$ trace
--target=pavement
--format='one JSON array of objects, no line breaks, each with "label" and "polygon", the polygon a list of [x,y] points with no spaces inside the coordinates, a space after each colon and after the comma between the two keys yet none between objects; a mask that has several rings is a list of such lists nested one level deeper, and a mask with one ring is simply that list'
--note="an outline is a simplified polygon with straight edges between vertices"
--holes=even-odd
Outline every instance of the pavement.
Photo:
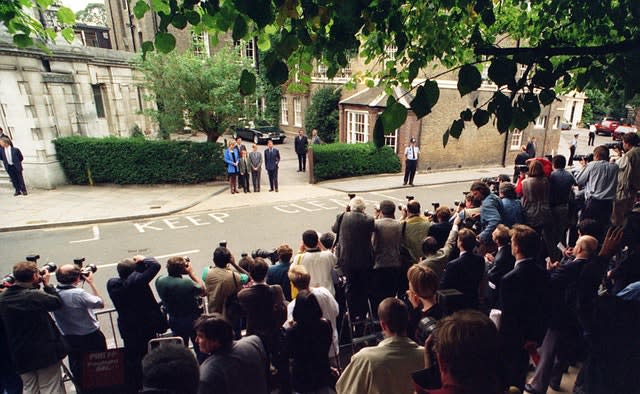
[{"label": "pavement", "polygon": [[[307,173],[297,172],[297,161],[291,139],[286,143],[278,146],[283,157],[279,173],[280,187],[278,193],[268,191],[266,170],[262,175],[262,192],[230,195],[226,182],[214,182],[191,185],[102,185],[93,186],[64,185],[52,190],[30,189],[28,196],[14,196],[10,185],[0,188],[0,205],[4,208],[0,225],[0,232],[36,229],[141,219],[169,215],[181,212],[192,212],[302,200],[334,195],[338,193],[376,191],[410,187],[402,186],[402,174],[384,174],[333,180],[310,184]],[[511,167],[487,167],[460,170],[417,173],[414,182],[415,187],[461,182],[471,182],[481,178],[513,173]],[[558,152],[568,151],[568,144],[574,131],[565,131],[561,137]],[[587,149],[586,140],[579,147]]]}]

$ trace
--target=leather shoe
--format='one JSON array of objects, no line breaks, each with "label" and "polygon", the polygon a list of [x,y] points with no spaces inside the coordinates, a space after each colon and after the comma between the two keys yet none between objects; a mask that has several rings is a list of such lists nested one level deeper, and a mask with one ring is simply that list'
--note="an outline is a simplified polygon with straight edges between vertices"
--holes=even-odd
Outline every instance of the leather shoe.
[{"label": "leather shoe", "polygon": [[524,389],[526,393],[535,394],[544,394],[534,388],[531,384],[527,383],[524,388]]},{"label": "leather shoe", "polygon": [[26,196],[27,195],[28,195],[27,191],[23,191],[22,194]]},{"label": "leather shoe", "polygon": [[269,189],[269,192],[273,192],[275,190],[273,189]]},{"label": "leather shoe", "polygon": [[14,196],[19,196],[21,193],[20,192],[16,192],[15,191]]}]

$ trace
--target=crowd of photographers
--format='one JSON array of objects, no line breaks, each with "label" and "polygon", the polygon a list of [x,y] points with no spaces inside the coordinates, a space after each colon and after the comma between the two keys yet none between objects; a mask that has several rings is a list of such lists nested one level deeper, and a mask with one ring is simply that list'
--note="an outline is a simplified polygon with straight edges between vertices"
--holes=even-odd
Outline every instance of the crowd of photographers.
[{"label": "crowd of photographers", "polygon": [[[508,175],[473,183],[462,202],[455,201],[453,209],[434,202],[433,211],[422,212],[420,202],[408,195],[406,207],[387,200],[368,208],[362,198],[351,193],[348,208],[337,216],[330,232],[304,231],[298,251],[285,244],[272,251],[258,250],[237,260],[224,241],[213,252],[213,263],[200,277],[185,257],[171,257],[166,264],[167,274],[157,277],[162,267],[153,257],[135,256],[117,264],[118,276],[108,280],[107,289],[118,315],[118,329],[124,341],[126,386],[120,392],[169,393],[316,393],[492,393],[513,392],[546,393],[548,387],[559,390],[568,365],[582,364],[574,389],[574,393],[637,392],[640,385],[637,329],[640,324],[640,213],[633,210],[640,184],[638,135],[627,134],[623,139],[623,153],[616,163],[609,162],[607,147],[595,147],[593,160],[573,173],[566,171],[564,156],[527,159],[527,171],[518,171],[515,185]],[[94,312],[105,304],[93,283],[94,266],[82,267],[82,261],[60,267],[38,267],[34,256],[16,265],[0,297],[0,341],[4,351],[1,387],[8,392],[62,393],[60,362],[67,354],[71,371],[79,391],[90,378],[83,373],[83,355],[107,349]],[[161,346],[147,355],[148,342],[168,330],[186,345],[192,342],[196,356],[173,346]],[[372,345],[357,352],[345,368],[339,348],[356,343]],[[55,288],[48,283],[54,271],[58,284]],[[149,286],[155,285],[160,298],[160,305]],[[90,292],[77,284],[87,282]],[[532,365],[534,375],[526,381]]]}]

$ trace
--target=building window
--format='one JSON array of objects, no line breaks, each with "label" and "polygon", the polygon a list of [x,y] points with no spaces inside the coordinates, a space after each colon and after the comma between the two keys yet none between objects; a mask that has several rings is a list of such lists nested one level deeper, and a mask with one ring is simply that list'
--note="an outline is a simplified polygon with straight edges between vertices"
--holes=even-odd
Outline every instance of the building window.
[{"label": "building window", "polygon": [[300,97],[294,97],[293,101],[294,109],[294,124],[297,128],[302,126],[302,110],[301,101]]},{"label": "building window", "polygon": [[398,153],[397,148],[397,147],[398,128],[391,133],[384,136],[384,144],[392,148],[395,153]]},{"label": "building window", "polygon": [[240,57],[250,59],[252,65],[255,67],[256,63],[256,56],[255,51],[254,40],[252,39],[248,41],[241,40],[234,42],[234,45],[239,54]]},{"label": "building window", "polygon": [[388,59],[392,59],[395,58],[396,53],[398,49],[396,45],[386,45],[384,51],[385,49],[385,54]]},{"label": "building window", "polygon": [[516,129],[515,128],[512,132],[511,138],[510,149],[513,150],[519,150],[522,144],[522,140],[523,136],[522,130]]},{"label": "building window", "polygon": [[546,126],[547,121],[547,117],[546,115],[542,115],[537,118],[536,118],[534,127],[537,128],[545,128]]},{"label": "building window", "polygon": [[192,32],[192,36],[191,47],[194,54],[198,56],[202,56],[206,55],[205,41],[205,37],[206,33],[201,33],[197,34]]},{"label": "building window", "polygon": [[560,117],[558,116],[557,115],[554,119],[553,125],[553,129],[557,129],[560,128]]},{"label": "building window", "polygon": [[317,78],[326,79],[327,79],[327,68],[324,64],[318,63],[317,68],[317,75],[316,73]]},{"label": "building window", "polygon": [[351,66],[349,65],[345,66],[347,67],[341,68],[340,72],[340,76],[344,78],[350,78],[351,76]]},{"label": "building window", "polygon": [[281,122],[284,126],[289,124],[288,119],[288,102],[287,97],[282,97],[281,100]]},{"label": "building window", "polygon": [[103,88],[101,84],[92,85],[92,90],[96,109],[96,113],[98,118],[105,118],[105,109],[103,99]]},{"label": "building window", "polygon": [[368,142],[368,112],[358,111],[346,111],[347,119],[347,126],[346,124],[347,132],[347,143],[364,143]]}]

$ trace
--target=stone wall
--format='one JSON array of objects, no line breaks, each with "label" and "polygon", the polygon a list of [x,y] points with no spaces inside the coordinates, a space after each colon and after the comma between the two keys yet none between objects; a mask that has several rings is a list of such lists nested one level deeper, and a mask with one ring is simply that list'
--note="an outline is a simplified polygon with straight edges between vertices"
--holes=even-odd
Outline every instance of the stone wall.
[{"label": "stone wall", "polygon": [[[24,156],[24,174],[28,187],[51,188],[66,182],[57,160],[52,140],[60,136],[81,135],[97,137],[112,135],[128,136],[132,127],[136,124],[150,135],[155,131],[153,123],[138,112],[150,104],[143,101],[144,92],[136,86],[140,78],[131,66],[132,54],[120,51],[68,45],[51,45],[52,53],[48,54],[35,49],[18,49],[12,46],[10,35],[0,33],[0,125],[12,136],[15,146],[20,148]],[[95,98],[95,88],[101,92],[104,105],[104,116],[98,116]]]}]

